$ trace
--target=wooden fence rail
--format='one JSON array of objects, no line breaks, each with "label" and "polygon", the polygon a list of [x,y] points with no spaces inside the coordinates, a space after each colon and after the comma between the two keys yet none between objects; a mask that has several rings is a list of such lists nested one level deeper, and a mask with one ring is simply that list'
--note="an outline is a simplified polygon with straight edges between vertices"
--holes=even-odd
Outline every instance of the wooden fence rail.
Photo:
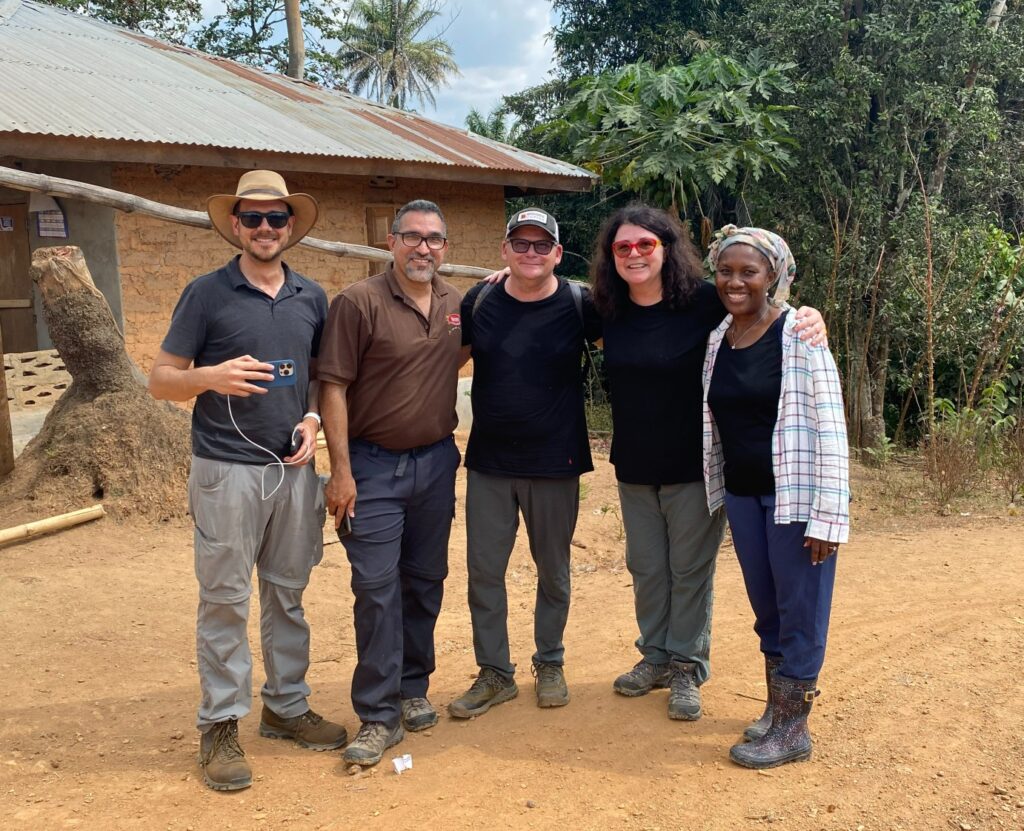
[{"label": "wooden fence rail", "polygon": [[[21,171],[0,165],[0,185],[19,190],[100,204],[128,213],[139,213],[167,221],[199,228],[212,228],[208,215],[204,212],[179,208],[108,188],[57,177]],[[323,251],[341,257],[351,257],[380,262],[389,262],[392,258],[390,252],[363,245],[317,239],[306,236],[297,246]],[[491,274],[494,269],[444,263],[438,270],[443,275],[460,277],[481,278]]]}]

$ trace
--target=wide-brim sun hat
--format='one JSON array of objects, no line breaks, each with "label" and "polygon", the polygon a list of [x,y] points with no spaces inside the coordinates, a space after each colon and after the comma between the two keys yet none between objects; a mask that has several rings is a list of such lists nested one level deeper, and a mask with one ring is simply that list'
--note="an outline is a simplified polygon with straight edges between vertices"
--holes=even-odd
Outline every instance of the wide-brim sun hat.
[{"label": "wide-brim sun hat", "polygon": [[235,247],[241,247],[239,239],[233,232],[232,215],[234,207],[239,200],[264,201],[282,201],[291,206],[294,222],[290,237],[283,250],[294,246],[311,230],[318,217],[319,209],[317,201],[306,193],[289,193],[283,178],[278,173],[267,170],[254,170],[241,175],[235,194],[216,194],[207,199],[207,212],[215,230]]}]

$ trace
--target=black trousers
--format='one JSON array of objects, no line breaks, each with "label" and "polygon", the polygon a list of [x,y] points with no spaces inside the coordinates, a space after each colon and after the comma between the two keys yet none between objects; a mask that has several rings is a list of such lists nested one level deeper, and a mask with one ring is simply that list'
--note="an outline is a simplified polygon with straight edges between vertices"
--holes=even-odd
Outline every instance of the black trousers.
[{"label": "black trousers", "polygon": [[448,569],[448,545],[455,504],[454,481],[461,457],[452,437],[431,445],[399,453],[359,440],[350,443],[350,458],[357,496],[351,534],[341,538],[351,564],[357,661],[352,683],[352,702],[360,721],[378,721],[394,727],[400,720],[402,698],[426,697],[430,675],[435,670],[434,627],[442,604],[444,580]]}]

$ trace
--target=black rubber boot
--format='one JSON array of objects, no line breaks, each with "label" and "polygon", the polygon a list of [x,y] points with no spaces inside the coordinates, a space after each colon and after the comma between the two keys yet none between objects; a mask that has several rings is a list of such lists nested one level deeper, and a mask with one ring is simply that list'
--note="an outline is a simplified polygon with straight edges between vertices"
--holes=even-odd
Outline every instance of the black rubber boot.
[{"label": "black rubber boot", "polygon": [[743,734],[744,740],[751,741],[762,738],[767,732],[771,724],[773,711],[771,683],[772,674],[781,666],[783,660],[781,656],[765,655],[765,675],[767,694],[766,706],[764,712],[759,718],[746,728]]},{"label": "black rubber boot", "polygon": [[806,680],[791,679],[776,673],[772,677],[770,685],[772,700],[773,714],[771,726],[763,737],[746,744],[742,743],[733,746],[729,751],[732,761],[742,766],[757,769],[771,768],[785,763],[809,759],[812,751],[811,737],[807,727],[807,718],[812,708],[814,699],[819,693],[816,687],[816,679]]}]

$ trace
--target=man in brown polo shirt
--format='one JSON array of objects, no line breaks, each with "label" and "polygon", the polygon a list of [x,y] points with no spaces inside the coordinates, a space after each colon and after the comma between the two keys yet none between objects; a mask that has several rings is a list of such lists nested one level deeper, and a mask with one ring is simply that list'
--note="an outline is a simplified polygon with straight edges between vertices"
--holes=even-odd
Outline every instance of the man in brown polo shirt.
[{"label": "man in brown polo shirt", "polygon": [[436,275],[447,249],[446,224],[437,204],[418,199],[399,209],[387,241],[395,260],[382,272],[345,289],[332,301],[321,342],[318,372],[324,429],[331,458],[331,477],[326,490],[328,506],[351,564],[357,656],[352,685],[353,706],[363,725],[343,756],[347,763],[375,765],[386,749],[404,739],[404,728],[421,731],[437,723],[437,714],[426,697],[430,674],[435,670],[433,632],[442,601],[450,529],[455,507],[454,481],[461,457],[453,439],[457,378],[461,347],[460,294]]}]

